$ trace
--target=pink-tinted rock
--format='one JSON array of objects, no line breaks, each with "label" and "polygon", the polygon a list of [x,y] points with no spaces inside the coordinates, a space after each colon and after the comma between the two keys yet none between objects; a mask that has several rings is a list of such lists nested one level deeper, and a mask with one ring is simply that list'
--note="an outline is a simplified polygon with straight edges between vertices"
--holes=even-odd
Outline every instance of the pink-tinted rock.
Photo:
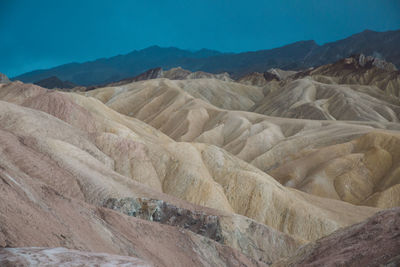
[{"label": "pink-tinted rock", "polygon": [[400,255],[400,208],[394,208],[380,212],[361,223],[339,230],[328,236],[318,240],[299,249],[295,256],[286,261],[278,262],[275,266],[351,266],[382,266],[380,265],[395,266],[399,263],[398,255]]},{"label": "pink-tinted rock", "polygon": [[0,249],[0,266],[7,267],[17,266],[21,267],[42,266],[52,267],[65,266],[97,266],[101,267],[112,266],[130,267],[131,266],[142,267],[153,266],[149,263],[134,257],[123,256],[104,253],[96,253],[74,250],[64,248],[60,247],[56,248],[47,248],[27,247],[25,248],[6,248]]}]

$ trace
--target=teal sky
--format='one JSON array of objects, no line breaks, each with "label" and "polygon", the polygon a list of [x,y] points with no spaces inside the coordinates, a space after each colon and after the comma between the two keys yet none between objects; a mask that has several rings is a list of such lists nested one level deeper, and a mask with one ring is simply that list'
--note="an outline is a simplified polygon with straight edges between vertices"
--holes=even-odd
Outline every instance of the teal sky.
[{"label": "teal sky", "polygon": [[194,50],[206,48],[227,52],[235,52],[273,48],[300,40],[314,40],[319,44],[344,38],[350,35],[367,29],[383,31],[400,29],[400,0],[281,0],[277,1],[235,0],[170,0],[135,1],[121,0],[116,1],[86,0],[0,0],[0,71],[11,77],[31,70],[51,67],[70,62],[81,62],[125,53],[153,45],[170,46]]}]

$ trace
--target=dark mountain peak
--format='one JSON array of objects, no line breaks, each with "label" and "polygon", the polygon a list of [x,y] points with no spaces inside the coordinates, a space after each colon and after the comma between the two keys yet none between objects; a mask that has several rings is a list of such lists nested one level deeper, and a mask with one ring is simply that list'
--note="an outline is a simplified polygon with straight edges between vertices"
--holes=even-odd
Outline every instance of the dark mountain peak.
[{"label": "dark mountain peak", "polygon": [[143,49],[139,50],[139,52],[143,52],[156,51],[164,49],[165,49],[167,48],[163,48],[157,45],[154,45],[147,47]]},{"label": "dark mountain peak", "polygon": [[318,47],[319,45],[313,40],[301,40],[303,41],[299,41],[283,46],[283,48],[288,47]]},{"label": "dark mountain peak", "polygon": [[138,51],[139,52],[154,53],[171,52],[184,52],[186,53],[190,51],[185,50],[175,47],[162,47],[157,45],[153,45]]},{"label": "dark mountain peak", "polygon": [[377,33],[377,31],[374,31],[369,29],[365,29],[365,30],[360,33],[360,34],[364,34]]},{"label": "dark mountain peak", "polygon": [[144,49],[160,49],[162,48],[158,45],[153,45],[151,46],[150,46]]},{"label": "dark mountain peak", "polygon": [[297,43],[303,44],[310,45],[314,46],[315,45],[319,46],[318,45],[315,41],[316,40],[305,40],[297,42]]},{"label": "dark mountain peak", "polygon": [[298,49],[304,50],[304,49],[308,50],[319,46],[314,40],[301,40],[303,41],[299,41],[282,46],[270,49],[266,49],[262,50],[254,51],[240,53],[239,55],[242,54],[256,53],[256,54],[268,52],[285,51],[293,50]]},{"label": "dark mountain peak", "polygon": [[44,81],[60,82],[63,82],[56,76],[52,76],[47,78],[46,78],[39,81],[36,82],[38,83]]},{"label": "dark mountain peak", "polygon": [[198,58],[205,58],[209,57],[216,56],[223,54],[223,53],[220,52],[215,50],[207,49],[204,48],[197,51],[193,52],[193,57]]},{"label": "dark mountain peak", "polygon": [[68,81],[64,81],[60,80],[57,76],[53,76],[46,78],[36,82],[33,83],[35,84],[45,88],[52,89],[56,88],[63,89],[70,89],[75,87],[77,86],[73,83]]},{"label": "dark mountain peak", "polygon": [[332,43],[334,43],[349,40],[359,39],[361,40],[365,40],[365,38],[373,39],[375,42],[375,40],[379,40],[379,38],[385,38],[385,36],[392,35],[394,34],[395,35],[400,33],[400,30],[396,30],[390,31],[381,32],[369,29],[366,29],[361,32],[353,34],[348,37],[338,41]]},{"label": "dark mountain peak", "polygon": [[202,48],[196,51],[197,52],[203,52],[201,53],[208,52],[218,52],[218,51],[210,49],[204,48]]},{"label": "dark mountain peak", "polygon": [[370,30],[366,30],[364,31],[350,36],[344,39],[334,42],[327,43],[314,50],[307,58],[305,63],[306,67],[319,66],[335,62],[346,57],[356,54],[363,54],[367,56],[373,56],[377,58],[384,59],[391,62],[397,66],[400,66],[400,53],[398,53],[398,48],[400,44],[400,30],[384,32],[378,32]]}]

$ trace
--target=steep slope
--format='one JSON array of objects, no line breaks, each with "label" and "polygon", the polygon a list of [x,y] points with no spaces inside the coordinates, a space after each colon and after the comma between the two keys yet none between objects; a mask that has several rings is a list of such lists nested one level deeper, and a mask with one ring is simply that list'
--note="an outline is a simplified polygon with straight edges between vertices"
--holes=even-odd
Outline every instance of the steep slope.
[{"label": "steep slope", "polygon": [[337,231],[328,236],[314,242],[303,247],[297,252],[295,256],[285,261],[273,264],[274,267],[282,266],[366,266],[397,266],[400,262],[399,256],[400,254],[400,230],[398,226],[400,225],[400,208],[393,209],[380,212],[363,222]]},{"label": "steep slope", "polygon": [[67,80],[77,84],[86,86],[91,85],[106,84],[138,75],[149,69],[159,67],[167,69],[180,66],[191,71],[202,71],[214,73],[228,72],[236,78],[254,72],[264,72],[271,68],[279,68],[287,70],[298,69],[304,69],[334,62],[345,57],[355,54],[363,53],[367,55],[377,56],[394,63],[396,66],[400,66],[400,53],[397,49],[400,43],[400,31],[376,32],[367,30],[344,39],[318,46],[314,41],[302,41],[277,48],[252,52],[234,53],[222,53],[210,50],[202,50],[194,52],[173,48],[162,48],[155,46],[123,55],[82,63],[72,63],[45,70],[39,70],[23,74],[13,78],[25,82],[35,82],[47,77],[56,76],[63,80]]}]

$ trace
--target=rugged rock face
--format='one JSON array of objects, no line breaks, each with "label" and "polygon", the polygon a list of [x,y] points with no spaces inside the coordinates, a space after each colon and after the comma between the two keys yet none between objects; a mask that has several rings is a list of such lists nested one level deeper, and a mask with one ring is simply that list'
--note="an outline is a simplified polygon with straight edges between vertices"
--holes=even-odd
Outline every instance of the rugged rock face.
[{"label": "rugged rock face", "polygon": [[[358,58],[358,63],[361,67],[368,68],[375,67],[388,71],[396,71],[397,69],[395,65],[391,63],[381,59],[373,57],[374,56],[365,56],[364,54],[360,54],[349,58],[354,58],[356,61]],[[349,62],[349,59],[345,59],[347,64],[352,64]]]},{"label": "rugged rock face", "polygon": [[141,198],[135,199],[131,198],[117,199],[113,198],[106,201],[104,206],[131,216],[172,226],[187,230],[214,240],[220,243],[237,249],[241,251],[245,254],[262,262],[270,264],[278,259],[292,255],[295,251],[303,242],[294,239],[256,222],[239,216],[232,217],[216,213],[211,213],[206,210],[200,210],[196,211],[177,207],[164,201],[160,200]]},{"label": "rugged rock face", "polygon": [[287,260],[273,265],[274,266],[395,266],[399,263],[400,247],[400,208],[396,208],[380,212],[363,222],[337,231],[330,235],[307,245],[299,249],[295,256]]},{"label": "rugged rock face", "polygon": [[141,199],[143,198],[135,199],[130,198],[118,199],[113,198],[107,200],[104,204],[105,207],[120,211],[125,214],[147,220],[154,221],[186,229],[221,243],[225,243],[223,241],[222,232],[218,216],[212,215],[208,215],[203,212],[194,212],[190,210],[177,207],[160,200],[148,199]]}]

